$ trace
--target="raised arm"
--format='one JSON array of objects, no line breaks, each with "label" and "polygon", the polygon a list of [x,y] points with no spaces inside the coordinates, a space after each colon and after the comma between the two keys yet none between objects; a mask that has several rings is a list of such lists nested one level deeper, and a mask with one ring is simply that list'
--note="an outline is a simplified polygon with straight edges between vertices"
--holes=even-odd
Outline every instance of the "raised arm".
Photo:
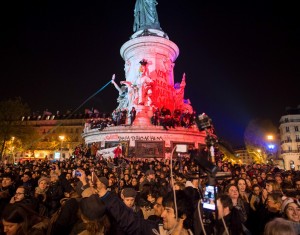
[{"label": "raised arm", "polygon": [[112,80],[111,81],[112,83],[118,91],[120,93],[122,93],[122,90],[121,89],[115,81],[115,74],[112,75]]}]

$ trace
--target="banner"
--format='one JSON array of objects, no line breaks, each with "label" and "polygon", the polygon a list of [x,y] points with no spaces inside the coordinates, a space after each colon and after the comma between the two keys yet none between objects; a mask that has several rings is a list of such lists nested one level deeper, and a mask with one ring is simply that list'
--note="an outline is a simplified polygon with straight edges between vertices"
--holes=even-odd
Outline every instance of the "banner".
[{"label": "banner", "polygon": [[117,145],[116,147],[108,148],[100,150],[97,151],[96,156],[99,157],[101,156],[106,159],[110,157],[113,158],[114,158],[115,154],[115,150],[119,147]]}]

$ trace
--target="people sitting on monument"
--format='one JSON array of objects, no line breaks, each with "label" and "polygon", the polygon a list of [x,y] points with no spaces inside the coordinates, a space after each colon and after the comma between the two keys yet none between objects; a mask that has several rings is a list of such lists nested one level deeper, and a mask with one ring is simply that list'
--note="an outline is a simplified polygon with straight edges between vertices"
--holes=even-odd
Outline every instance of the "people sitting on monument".
[{"label": "people sitting on monument", "polygon": [[173,113],[173,119],[174,125],[178,127],[178,126],[182,126],[180,124],[180,119],[181,113],[180,109],[175,109]]},{"label": "people sitting on monument", "polygon": [[136,117],[136,111],[135,107],[132,107],[132,108],[129,114],[130,114],[130,125],[132,125]]},{"label": "people sitting on monument", "polygon": [[167,130],[169,129],[167,127],[171,128],[171,127],[175,128],[171,114],[171,111],[164,106],[161,109],[161,113],[160,122],[164,129]]},{"label": "people sitting on monument", "polygon": [[160,125],[160,119],[159,121],[161,114],[159,108],[157,107],[153,113],[153,116],[151,118],[151,123],[156,126],[159,125]]},{"label": "people sitting on monument", "polygon": [[190,125],[190,118],[191,116],[188,110],[187,109],[182,113],[180,118],[181,126],[188,128]]}]

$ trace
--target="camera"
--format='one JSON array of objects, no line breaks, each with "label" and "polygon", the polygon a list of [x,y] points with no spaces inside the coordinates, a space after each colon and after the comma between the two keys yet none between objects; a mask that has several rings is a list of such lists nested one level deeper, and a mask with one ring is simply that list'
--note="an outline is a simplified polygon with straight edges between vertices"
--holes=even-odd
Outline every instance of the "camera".
[{"label": "camera", "polygon": [[56,170],[56,166],[52,166],[52,170]]},{"label": "camera", "polygon": [[216,200],[217,186],[215,186],[207,185],[205,190],[202,203],[203,204],[203,208],[215,211],[216,207]]},{"label": "camera", "polygon": [[73,174],[73,178],[80,176],[81,176],[81,174],[78,170],[74,170],[72,176]]}]

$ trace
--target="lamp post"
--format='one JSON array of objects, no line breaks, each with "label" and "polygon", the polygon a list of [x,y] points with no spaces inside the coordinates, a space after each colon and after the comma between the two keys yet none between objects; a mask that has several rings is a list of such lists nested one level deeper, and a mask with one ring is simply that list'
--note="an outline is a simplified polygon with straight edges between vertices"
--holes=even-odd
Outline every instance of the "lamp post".
[{"label": "lamp post", "polygon": [[61,139],[60,153],[60,157],[62,157],[62,152],[63,142],[65,138],[66,137],[62,135],[60,136],[59,137],[60,141]]},{"label": "lamp post", "polygon": [[267,160],[270,160],[272,165],[273,163],[273,156],[275,148],[274,140],[274,136],[271,134],[270,134],[266,136],[267,141],[266,146],[267,146],[266,150],[267,156]]}]

